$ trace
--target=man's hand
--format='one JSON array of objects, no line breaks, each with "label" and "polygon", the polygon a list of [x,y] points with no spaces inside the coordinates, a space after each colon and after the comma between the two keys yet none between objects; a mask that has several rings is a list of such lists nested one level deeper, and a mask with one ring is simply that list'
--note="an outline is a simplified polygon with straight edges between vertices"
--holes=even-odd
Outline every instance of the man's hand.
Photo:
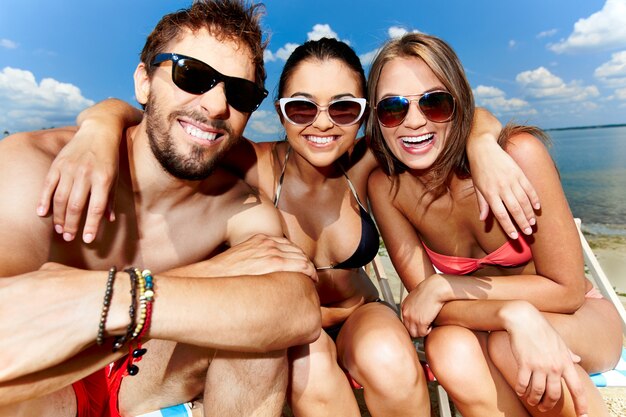
[{"label": "man's hand", "polygon": [[[102,271],[87,272],[54,264],[46,264],[39,270],[16,277],[0,279],[0,382],[11,380],[20,376],[51,367],[68,359],[84,349],[95,340],[107,275]],[[71,279],[86,274],[94,274],[88,279]],[[99,286],[103,291],[84,291]]]},{"label": "man's hand", "polygon": [[166,275],[172,275],[206,277],[222,277],[244,275],[259,275],[277,272],[298,272],[306,275],[317,283],[318,279],[315,267],[302,250],[287,239],[282,237],[274,237],[261,234],[257,234],[245,241],[232,247],[208,260],[185,267],[168,271]]}]

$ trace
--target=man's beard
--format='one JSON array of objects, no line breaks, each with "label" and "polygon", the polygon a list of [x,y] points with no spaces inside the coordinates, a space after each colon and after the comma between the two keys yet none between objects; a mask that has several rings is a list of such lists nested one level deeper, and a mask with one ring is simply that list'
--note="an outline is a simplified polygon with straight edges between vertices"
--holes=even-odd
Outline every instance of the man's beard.
[{"label": "man's beard", "polygon": [[[241,139],[241,136],[234,136],[230,124],[222,120],[210,120],[203,115],[195,111],[175,111],[164,117],[152,94],[150,94],[145,109],[145,115],[147,123],[147,133],[152,152],[163,168],[170,174],[179,179],[196,181],[208,178],[213,171],[217,163],[230,147]],[[181,116],[185,116],[199,122],[227,132],[228,136],[227,142],[218,147],[210,148],[191,143],[192,150],[183,156],[175,148],[175,144],[170,132],[170,127]]]}]

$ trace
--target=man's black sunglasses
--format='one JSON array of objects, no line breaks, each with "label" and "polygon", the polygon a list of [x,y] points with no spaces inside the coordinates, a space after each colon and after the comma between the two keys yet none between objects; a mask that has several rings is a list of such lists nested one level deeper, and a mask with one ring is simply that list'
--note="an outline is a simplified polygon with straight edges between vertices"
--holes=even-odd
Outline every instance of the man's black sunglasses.
[{"label": "man's black sunglasses", "polygon": [[152,64],[157,65],[169,60],[173,61],[172,72],[172,80],[177,87],[191,94],[203,94],[213,88],[220,82],[224,82],[227,102],[238,111],[249,113],[257,109],[269,92],[251,81],[246,79],[228,76],[222,74],[207,64],[194,58],[174,53],[160,53],[155,58]]}]

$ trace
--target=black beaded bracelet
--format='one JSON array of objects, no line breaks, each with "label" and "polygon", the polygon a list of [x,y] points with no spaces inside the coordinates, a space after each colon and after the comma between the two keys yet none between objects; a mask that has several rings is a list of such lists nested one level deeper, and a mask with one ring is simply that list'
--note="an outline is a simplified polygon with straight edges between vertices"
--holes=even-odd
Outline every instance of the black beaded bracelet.
[{"label": "black beaded bracelet", "polygon": [[137,300],[136,296],[137,286],[137,278],[136,268],[133,267],[123,270],[128,273],[130,278],[130,289],[131,303],[129,308],[129,312],[130,322],[124,335],[116,337],[113,344],[113,352],[115,352],[121,348],[126,342],[132,338],[133,331],[136,326],[136,314]]},{"label": "black beaded bracelet", "polygon": [[100,347],[104,342],[104,335],[108,313],[112,297],[114,280],[118,269],[114,266],[109,270],[105,293],[103,303],[99,325],[97,335],[96,342]]}]

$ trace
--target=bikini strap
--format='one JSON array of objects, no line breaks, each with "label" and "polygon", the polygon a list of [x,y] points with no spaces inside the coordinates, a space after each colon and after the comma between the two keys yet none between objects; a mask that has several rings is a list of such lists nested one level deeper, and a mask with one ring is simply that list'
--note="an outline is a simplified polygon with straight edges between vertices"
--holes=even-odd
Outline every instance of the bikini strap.
[{"label": "bikini strap", "polygon": [[365,209],[364,205],[361,202],[357,192],[346,172],[342,166],[343,165],[339,164],[341,171],[342,169],[343,174],[347,181],[349,188],[354,196],[357,202],[361,208]]},{"label": "bikini strap", "polygon": [[274,206],[277,207],[281,192],[287,163],[290,155],[291,148],[292,147],[288,146],[285,157],[278,183],[276,190],[274,201]]}]

